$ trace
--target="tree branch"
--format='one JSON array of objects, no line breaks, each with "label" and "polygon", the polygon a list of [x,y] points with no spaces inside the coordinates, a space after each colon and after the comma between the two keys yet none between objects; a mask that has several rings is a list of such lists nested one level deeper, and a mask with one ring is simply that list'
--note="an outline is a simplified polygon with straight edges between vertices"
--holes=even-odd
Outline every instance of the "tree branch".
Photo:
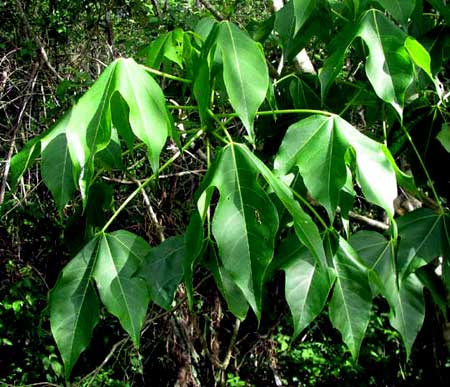
[{"label": "tree branch", "polygon": [[225,18],[221,13],[221,12],[216,9],[208,0],[199,0],[200,3],[214,16],[217,20],[221,21],[225,20]]}]

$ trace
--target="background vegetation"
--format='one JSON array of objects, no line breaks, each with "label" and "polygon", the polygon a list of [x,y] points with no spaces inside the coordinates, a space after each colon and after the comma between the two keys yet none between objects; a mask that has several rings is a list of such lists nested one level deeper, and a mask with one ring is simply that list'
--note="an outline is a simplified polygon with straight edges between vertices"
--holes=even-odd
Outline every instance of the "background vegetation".
[{"label": "background vegetation", "polygon": [[[176,78],[155,76],[185,144],[187,136],[206,123],[196,108],[198,95],[175,78],[194,79],[193,68],[170,46],[157,61],[151,43],[177,28],[200,33],[199,22],[208,16],[233,22],[263,46],[273,87],[260,110],[321,109],[338,114],[364,134],[386,145],[402,170],[414,175],[415,185],[398,180],[400,188],[391,222],[423,206],[446,218],[450,189],[448,170],[449,140],[448,92],[450,83],[450,13],[446,0],[426,1],[401,1],[397,11],[383,1],[318,1],[304,23],[287,32],[282,28],[289,15],[286,9],[277,13],[268,1],[78,1],[8,0],[0,3],[0,150],[2,171],[0,193],[0,383],[7,385],[65,385],[65,366],[50,329],[48,296],[63,268],[100,229],[134,190],[137,184],[153,174],[144,149],[139,145],[130,152],[123,146],[122,163],[128,167],[128,175],[115,168],[102,168],[89,192],[90,204],[83,209],[83,199],[78,192],[70,202],[48,190],[38,163],[29,165],[14,189],[14,159],[29,141],[52,127],[80,98],[116,58],[129,57]],[[292,336],[295,324],[286,300],[285,271],[275,271],[265,285],[260,322],[251,310],[242,322],[229,291],[222,289],[212,262],[216,256],[214,243],[208,245],[205,257],[193,272],[194,304],[189,309],[189,288],[179,285],[173,302],[168,300],[168,309],[152,302],[145,317],[138,350],[117,319],[103,306],[90,344],[75,364],[70,379],[74,386],[215,385],[246,386],[396,385],[450,384],[450,338],[448,316],[448,242],[446,229],[430,242],[429,255],[424,254],[416,272],[424,288],[425,321],[413,346],[405,349],[402,329],[392,329],[389,301],[375,296],[366,333],[357,362],[343,342],[341,333],[331,324],[327,307],[295,340]],[[224,145],[221,137],[229,130],[234,141],[248,143],[252,136],[234,113],[237,109],[228,102],[225,76],[214,78],[214,108],[228,129],[199,139],[130,202],[114,221],[113,229],[134,232],[153,246],[185,233],[195,207],[200,182]],[[375,92],[365,72],[369,47],[360,38],[346,44],[343,34],[332,40],[368,9],[376,10],[403,32],[418,40],[430,54],[429,75],[420,59],[414,68],[414,79],[403,94],[401,120],[396,107]],[[306,212],[326,220],[328,227],[320,230],[325,240],[331,227],[342,235],[374,230],[389,236],[386,208],[375,205],[357,183],[353,208],[345,217],[345,203],[339,203],[342,212],[330,221],[331,203],[318,202],[299,184],[295,189],[308,199]],[[271,167],[288,127],[307,116],[290,114],[260,116],[256,119],[253,151]],[[161,156],[161,166],[176,153],[176,135],[166,143]],[[322,69],[321,77],[334,57],[338,59],[330,83],[320,80],[315,70]],[[277,235],[276,250],[293,230],[288,217]],[[313,72],[296,56],[305,47]],[[426,240],[421,228],[414,240]],[[324,14],[329,16],[329,28],[324,28]],[[341,52],[343,63],[332,54]],[[219,196],[212,197],[212,210]]]}]

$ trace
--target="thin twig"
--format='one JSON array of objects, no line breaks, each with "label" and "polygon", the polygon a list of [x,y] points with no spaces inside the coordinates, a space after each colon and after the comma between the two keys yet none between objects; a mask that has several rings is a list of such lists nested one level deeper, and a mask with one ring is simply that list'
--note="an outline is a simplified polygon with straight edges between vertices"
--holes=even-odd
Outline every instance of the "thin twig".
[{"label": "thin twig", "polygon": [[8,153],[5,159],[5,163],[2,175],[2,182],[0,188],[0,205],[4,204],[3,203],[6,190],[7,182],[9,174],[11,161],[12,157],[15,147],[15,143],[17,136],[19,130],[21,125],[25,110],[31,98],[36,82],[38,74],[39,63],[35,62],[33,66],[31,76],[29,82],[29,86],[31,90],[25,98],[19,113],[15,126],[13,130],[9,148]]},{"label": "thin twig", "polygon": [[374,228],[378,229],[382,231],[386,231],[389,230],[389,225],[380,221],[376,220],[360,214],[358,214],[352,211],[348,211],[350,212],[348,213],[349,217],[361,223],[364,223]]},{"label": "thin twig", "polygon": [[148,212],[154,224],[159,237],[161,242],[162,242],[166,239],[165,238],[163,230],[163,226],[161,225],[151,204],[150,199],[147,194],[145,190],[146,189],[142,187],[141,182],[132,176],[130,176],[130,179],[141,188],[141,193]]},{"label": "thin twig", "polygon": [[43,44],[40,38],[34,33],[32,28],[24,11],[20,0],[16,0],[17,8],[24,24],[27,31],[32,37],[38,47],[38,51],[41,57],[51,72],[56,76],[59,81],[63,81],[64,79],[56,70],[52,65],[49,60]]}]

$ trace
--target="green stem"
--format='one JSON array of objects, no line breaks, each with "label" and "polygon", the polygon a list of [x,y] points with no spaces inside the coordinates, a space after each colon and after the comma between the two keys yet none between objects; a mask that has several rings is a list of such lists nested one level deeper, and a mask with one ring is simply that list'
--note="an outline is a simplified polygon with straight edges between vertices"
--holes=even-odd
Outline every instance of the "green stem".
[{"label": "green stem", "polygon": [[199,109],[198,106],[186,105],[167,105],[168,109],[173,110],[187,110],[185,111],[197,110]]},{"label": "green stem", "polygon": [[438,205],[441,212],[443,211],[443,207],[440,199],[435,189],[434,185],[427,169],[423,160],[410,135],[405,126],[401,122],[401,126],[403,131],[419,161],[420,164],[425,174],[427,179],[427,183],[432,192],[434,199]]},{"label": "green stem", "polygon": [[209,109],[208,108],[208,112],[211,117],[216,121],[223,131],[224,131],[229,143],[233,143],[233,139],[232,138],[225,126],[220,120],[218,117],[218,115],[216,115]]},{"label": "green stem", "polygon": [[[280,110],[260,111],[256,113],[256,115],[261,116],[277,114],[318,114],[325,115],[331,117],[336,116],[336,114],[334,113],[329,112],[320,110],[312,109],[282,109]],[[223,114],[219,114],[215,116],[219,118],[232,117],[238,117],[238,113],[225,113]]]},{"label": "green stem", "polygon": [[361,93],[362,91],[362,89],[359,89],[355,94],[351,100],[346,104],[344,108],[339,114],[339,116],[342,116],[352,105],[357,99]]},{"label": "green stem", "polygon": [[170,79],[178,81],[184,83],[192,83],[192,80],[187,79],[179,77],[166,73],[160,71],[146,66],[141,64],[140,66],[150,73]]},{"label": "green stem", "polygon": [[134,198],[137,195],[152,181],[159,175],[159,172],[161,172],[168,168],[185,150],[189,148],[192,143],[196,140],[203,134],[203,130],[201,128],[197,133],[192,136],[182,148],[182,149],[175,154],[168,160],[164,163],[158,171],[158,173],[154,173],[133,191],[114,213],[109,219],[108,221],[101,230],[100,233],[104,233],[109,227],[121,212]]},{"label": "green stem", "polygon": [[330,228],[324,220],[318,213],[315,209],[309,202],[293,189],[291,187],[290,189],[297,198],[312,212],[317,219],[322,225],[325,229],[329,229]]},{"label": "green stem", "polygon": [[293,77],[297,78],[297,75],[293,73],[291,73],[278,79],[273,82],[273,87],[274,87],[279,83],[280,83],[285,80],[290,78]]}]

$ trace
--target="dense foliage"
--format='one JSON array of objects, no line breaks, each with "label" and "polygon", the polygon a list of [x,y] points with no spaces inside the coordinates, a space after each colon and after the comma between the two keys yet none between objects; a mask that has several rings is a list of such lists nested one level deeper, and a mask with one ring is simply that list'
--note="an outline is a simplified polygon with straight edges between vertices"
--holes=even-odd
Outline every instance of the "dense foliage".
[{"label": "dense foliage", "polygon": [[[93,373],[97,384],[114,385],[114,371],[104,366],[119,346],[128,345],[130,368],[144,380],[145,369],[178,367],[174,380],[151,382],[184,385],[240,385],[272,383],[279,385],[321,385],[339,381],[351,386],[364,381],[376,385],[402,379],[410,385],[422,381],[420,373],[392,370],[385,362],[391,350],[402,357],[399,364],[414,356],[414,342],[425,323],[433,333],[422,340],[431,338],[436,382],[445,385],[449,363],[448,293],[450,289],[449,176],[442,166],[450,160],[449,86],[450,12],[445,0],[372,1],[292,0],[272,14],[262,1],[254,3],[260,18],[247,21],[252,7],[245,2],[227,1],[222,6],[200,1],[215,17],[192,13],[180,28],[177,19],[195,5],[189,1],[185,9],[166,1],[166,16],[158,3],[128,2],[109,8],[101,2],[82,2],[81,9],[71,3],[48,16],[54,44],[62,44],[70,33],[61,21],[77,15],[89,25],[89,17],[103,14],[108,45],[104,67],[92,81],[81,71],[64,79],[45,57],[41,58],[58,79],[59,104],[67,108],[63,116],[48,129],[25,141],[23,149],[11,158],[22,117],[17,120],[3,174],[2,211],[5,222],[27,211],[25,190],[41,179],[52,196],[57,212],[47,215],[49,200],[33,211],[32,229],[44,217],[58,235],[52,239],[43,231],[48,256],[64,250],[71,256],[58,275],[53,273],[46,311],[61,363],[47,331],[36,335],[48,347],[45,362],[49,383],[71,378],[79,361],[88,363],[91,340],[101,343],[103,330],[119,336],[113,315],[130,338],[118,341]],[[23,319],[43,305],[42,292],[34,293],[27,281],[37,281],[26,264],[18,287],[7,282],[7,294],[0,304],[0,317],[13,313]],[[149,23],[154,18],[168,23],[148,41],[140,36],[141,49],[129,54],[132,31],[121,29],[123,47],[113,46],[111,20],[131,18],[134,11]],[[163,353],[164,343],[146,335],[168,316],[179,360],[144,357],[153,344],[155,353]],[[261,349],[246,336],[259,332],[267,330],[271,338]],[[357,362],[362,350],[361,363],[373,355],[373,372],[366,374]],[[0,325],[1,345],[12,346],[7,325]],[[30,36],[34,27],[26,18],[26,8],[16,2]],[[265,363],[262,373],[253,377],[247,365]],[[51,117],[41,117],[47,126],[62,109],[53,105]],[[4,260],[11,273],[20,269],[10,260]],[[42,41],[35,37],[33,43],[42,54]],[[341,337],[351,355],[351,360],[337,339]],[[23,300],[17,295],[21,286],[28,296]],[[39,172],[29,175],[38,159]],[[375,341],[385,334],[384,345]],[[294,341],[299,335],[311,341]],[[304,370],[291,373],[300,364]],[[320,365],[333,364],[327,371]]]}]

